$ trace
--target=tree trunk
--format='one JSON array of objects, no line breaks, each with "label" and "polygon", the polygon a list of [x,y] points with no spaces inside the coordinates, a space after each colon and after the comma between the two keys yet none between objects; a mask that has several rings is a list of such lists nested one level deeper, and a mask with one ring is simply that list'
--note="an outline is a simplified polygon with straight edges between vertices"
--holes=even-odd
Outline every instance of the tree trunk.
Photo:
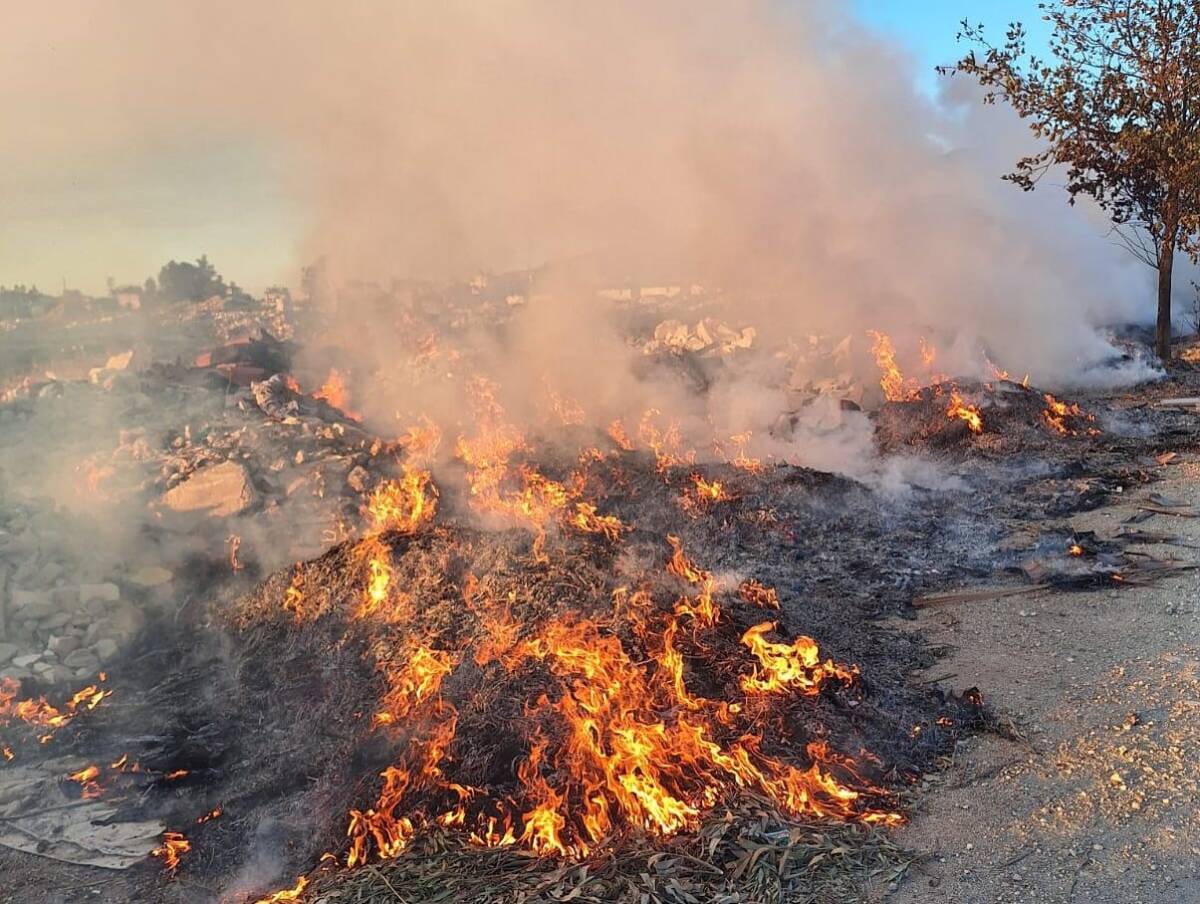
[{"label": "tree trunk", "polygon": [[1158,261],[1158,298],[1155,348],[1158,357],[1165,363],[1171,359],[1171,336],[1172,328],[1171,319],[1172,273],[1175,247],[1174,230],[1169,230],[1162,243]]}]

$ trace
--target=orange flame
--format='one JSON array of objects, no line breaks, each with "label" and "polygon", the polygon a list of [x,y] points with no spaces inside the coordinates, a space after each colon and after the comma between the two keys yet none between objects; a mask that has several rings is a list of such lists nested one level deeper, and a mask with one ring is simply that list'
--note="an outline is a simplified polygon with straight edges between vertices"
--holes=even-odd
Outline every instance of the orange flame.
[{"label": "orange flame", "polygon": [[413,533],[434,517],[437,505],[438,493],[428,471],[407,470],[399,481],[387,481],[379,485],[372,493],[366,506],[370,533],[377,534],[387,531],[398,531],[404,533]]},{"label": "orange flame", "polygon": [[618,419],[611,422],[607,430],[607,434],[619,448],[625,451],[632,451],[634,447],[632,442],[629,437],[621,420]]},{"label": "orange flame", "polygon": [[325,401],[331,406],[341,411],[348,418],[355,421],[362,421],[362,415],[350,407],[350,395],[343,374],[336,368],[331,368],[324,384],[313,393],[313,398]]},{"label": "orange flame", "polygon": [[[515,623],[509,608],[513,597],[494,599],[473,576],[464,582],[463,599],[481,628],[465,646],[452,652],[419,642],[399,658],[379,665],[388,689],[372,723],[381,730],[403,732],[402,759],[382,773],[382,785],[374,806],[349,813],[347,866],[393,857],[405,849],[423,826],[457,827],[475,844],[488,847],[518,845],[537,854],[581,858],[625,828],[665,836],[696,825],[727,794],[739,788],[761,794],[794,816],[823,816],[894,825],[899,815],[863,806],[862,792],[879,793],[856,773],[853,761],[819,744],[810,745],[804,769],[764,752],[756,721],[774,697],[817,694],[827,681],[855,686],[858,670],[821,657],[815,641],[800,636],[790,644],[767,641],[772,622],[753,627],[741,637],[751,655],[730,678],[755,700],[754,704],[707,699],[688,688],[690,664],[704,647],[680,634],[684,615],[700,620],[701,604],[687,596],[672,608],[660,608],[645,590],[613,592],[614,614],[626,616],[651,653],[632,652],[614,627],[574,614],[534,626]],[[491,663],[510,672],[537,662],[555,685],[527,703],[519,730],[525,752],[515,760],[516,791],[501,795],[449,781],[442,768],[452,761],[459,713],[441,695],[461,664],[474,671]],[[672,536],[668,572],[695,586],[711,608],[709,626],[716,623],[713,576],[690,560]],[[762,601],[775,599],[765,587],[747,581],[742,592]],[[835,776],[844,775],[858,787],[844,784]]]},{"label": "orange flame", "polygon": [[960,419],[964,421],[972,433],[979,434],[983,432],[983,422],[979,407],[964,402],[957,389],[955,387],[951,393],[950,405],[947,409],[947,417],[951,419]]},{"label": "orange flame", "polygon": [[231,570],[236,573],[242,570],[242,566],[239,560],[239,552],[241,544],[241,537],[232,533],[227,539],[229,561]]},{"label": "orange flame", "polygon": [[182,833],[169,831],[163,834],[163,844],[151,850],[151,855],[163,859],[166,870],[172,873],[177,869],[182,855],[190,850],[191,844]]},{"label": "orange flame", "polygon": [[744,601],[759,608],[779,610],[780,604],[776,590],[765,586],[756,580],[751,579],[742,583],[739,587],[739,594]]},{"label": "orange flame", "polygon": [[20,682],[12,678],[0,678],[0,728],[18,720],[44,732],[38,736],[40,742],[47,743],[55,732],[70,722],[79,711],[93,709],[113,692],[90,685],[76,692],[60,709],[48,703],[43,696],[37,699],[15,700],[20,688]]},{"label": "orange flame", "polygon": [[298,901],[308,883],[308,879],[303,876],[297,878],[296,884],[292,888],[278,891],[265,897],[256,900],[253,904],[283,904],[283,902],[293,902]]},{"label": "orange flame", "polygon": [[763,622],[747,630],[741,639],[759,661],[752,674],[741,678],[741,687],[749,693],[778,693],[790,690],[806,695],[816,695],[827,678],[834,678],[852,684],[857,672],[836,664],[829,660],[821,662],[817,643],[808,636],[798,636],[791,645],[774,643],[765,639],[764,635],[777,627],[773,622]]},{"label": "orange flame", "polygon": [[90,765],[67,776],[69,780],[78,783],[81,787],[81,797],[86,800],[100,797],[103,792],[103,788],[96,780],[100,774],[100,768],[95,765]]},{"label": "orange flame", "polygon": [[[1075,436],[1078,432],[1067,425],[1066,418],[1074,418],[1094,423],[1095,417],[1081,409],[1078,403],[1067,404],[1056,399],[1053,395],[1047,393],[1043,395],[1048,406],[1042,412],[1043,419],[1051,429],[1061,436]],[[1086,429],[1087,435],[1096,435],[1101,432],[1092,426]]]},{"label": "orange flame", "polygon": [[881,373],[880,385],[885,397],[889,401],[908,401],[919,397],[920,387],[916,380],[904,377],[896,363],[896,354],[895,347],[890,337],[878,331],[868,329],[867,334],[872,338],[871,352]]}]

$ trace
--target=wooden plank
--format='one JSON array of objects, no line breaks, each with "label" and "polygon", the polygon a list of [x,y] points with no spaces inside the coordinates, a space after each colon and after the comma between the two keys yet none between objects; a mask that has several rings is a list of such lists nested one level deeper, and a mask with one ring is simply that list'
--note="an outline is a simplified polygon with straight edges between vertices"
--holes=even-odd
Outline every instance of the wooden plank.
[{"label": "wooden plank", "polygon": [[1008,597],[1035,593],[1048,588],[1050,584],[1035,584],[1030,586],[1020,587],[997,587],[988,589],[956,591],[929,594],[913,599],[914,608],[922,609],[954,604],[964,602],[972,602],[990,599],[998,599]]}]

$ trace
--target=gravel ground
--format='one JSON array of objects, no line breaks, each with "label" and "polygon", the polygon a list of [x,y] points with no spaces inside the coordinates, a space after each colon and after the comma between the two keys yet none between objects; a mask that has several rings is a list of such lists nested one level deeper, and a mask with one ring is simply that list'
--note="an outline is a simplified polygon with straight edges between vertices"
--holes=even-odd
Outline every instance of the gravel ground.
[{"label": "gravel ground", "polygon": [[[896,904],[1035,902],[1097,902],[1159,904],[1200,901],[1200,636],[1200,574],[1197,570],[1153,586],[977,601],[922,611],[916,629],[932,642],[950,648],[924,680],[954,674],[940,683],[960,688],[978,685],[991,705],[1018,728],[1014,740],[992,735],[968,739],[959,746],[950,770],[932,778],[923,807],[897,841],[928,855],[911,869],[904,883],[875,890],[874,899]],[[1200,509],[1200,456],[1183,456],[1164,467],[1164,480],[1116,505],[1075,517],[1073,527],[1110,537],[1151,490]],[[1157,515],[1140,527],[1175,534],[1182,543],[1200,546],[1200,519]],[[1144,549],[1157,557],[1200,558],[1195,549],[1160,545]]]}]

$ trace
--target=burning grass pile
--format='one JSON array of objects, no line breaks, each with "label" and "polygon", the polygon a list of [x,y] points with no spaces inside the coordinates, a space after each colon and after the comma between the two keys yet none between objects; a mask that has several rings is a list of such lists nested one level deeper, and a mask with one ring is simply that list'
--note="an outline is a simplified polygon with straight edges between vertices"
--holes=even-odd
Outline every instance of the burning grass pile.
[{"label": "burning grass pile", "polygon": [[[291,730],[296,736],[314,730],[331,696],[355,718],[337,723],[353,735],[350,754],[324,771],[331,790],[322,801],[353,798],[337,825],[344,837],[295,861],[301,869],[326,852],[325,872],[389,861],[388,879],[414,890],[431,881],[432,863],[470,865],[471,874],[512,877],[502,889],[483,881],[473,892],[501,901],[530,882],[548,888],[567,875],[563,863],[607,864],[609,882],[647,851],[669,850],[710,890],[732,886],[725,865],[744,841],[777,851],[781,888],[796,881],[783,849],[799,846],[815,857],[821,843],[801,825],[884,827],[902,820],[900,792],[963,724],[979,717],[977,703],[898,688],[894,672],[879,686],[837,651],[863,622],[851,616],[814,615],[813,624],[841,624],[830,648],[804,633],[795,605],[782,605],[776,589],[751,575],[707,571],[691,539],[662,531],[659,521],[685,527],[695,517],[697,473],[658,469],[646,455],[621,453],[584,458],[573,480],[557,481],[523,465],[506,477],[562,516],[538,529],[482,530],[446,513],[456,502],[444,499],[437,523],[414,523],[418,505],[391,507],[380,531],[271,578],[239,607],[236,626],[259,660],[278,656],[270,647],[307,634],[323,637],[322,671],[336,686],[311,698]],[[558,503],[552,485],[582,493],[594,483],[613,488],[583,508]],[[744,496],[725,513],[733,520],[757,513]],[[643,514],[639,527],[627,527],[618,499]],[[739,469],[729,467],[718,484],[733,498]],[[785,492],[791,474],[752,477]],[[410,487],[431,514],[431,491],[417,480]],[[851,830],[883,851],[881,838],[863,828]],[[510,491],[476,481],[499,500]],[[337,656],[350,660],[344,673],[330,665]],[[441,891],[469,891],[460,878]],[[703,857],[687,851],[711,839]],[[651,875],[671,872],[661,857]],[[359,782],[352,795],[344,793],[350,777]]]},{"label": "burning grass pile", "polygon": [[415,431],[403,440],[398,476],[368,495],[362,532],[315,560],[286,568],[240,599],[217,598],[152,626],[109,683],[120,707],[101,708],[56,744],[99,762],[137,761],[144,775],[177,775],[115,802],[130,819],[151,813],[166,826],[153,899],[185,901],[196,884],[235,899],[280,889],[262,900],[370,899],[372,876],[411,899],[530,900],[575,892],[575,898],[747,899],[860,880],[898,859],[880,832],[903,819],[904,792],[979,714],[978,697],[957,698],[907,681],[907,671],[930,660],[918,640],[880,628],[869,616],[904,607],[911,589],[894,571],[902,554],[911,567],[911,531],[936,531],[934,512],[920,528],[850,481],[787,465],[764,466],[737,449],[724,464],[697,465],[666,430],[639,430],[640,452],[615,428],[604,447],[566,453],[534,447],[483,403],[477,434],[464,436],[437,482],[425,468],[437,438]]},{"label": "burning grass pile", "polygon": [[1048,393],[1005,379],[989,383],[939,383],[921,388],[904,397],[889,400],[875,415],[877,441],[881,450],[887,452],[914,449],[947,455],[964,455],[968,452],[1001,455],[1042,450],[1064,439],[1086,440],[1104,435],[1094,415],[1076,402],[1065,402]]}]

